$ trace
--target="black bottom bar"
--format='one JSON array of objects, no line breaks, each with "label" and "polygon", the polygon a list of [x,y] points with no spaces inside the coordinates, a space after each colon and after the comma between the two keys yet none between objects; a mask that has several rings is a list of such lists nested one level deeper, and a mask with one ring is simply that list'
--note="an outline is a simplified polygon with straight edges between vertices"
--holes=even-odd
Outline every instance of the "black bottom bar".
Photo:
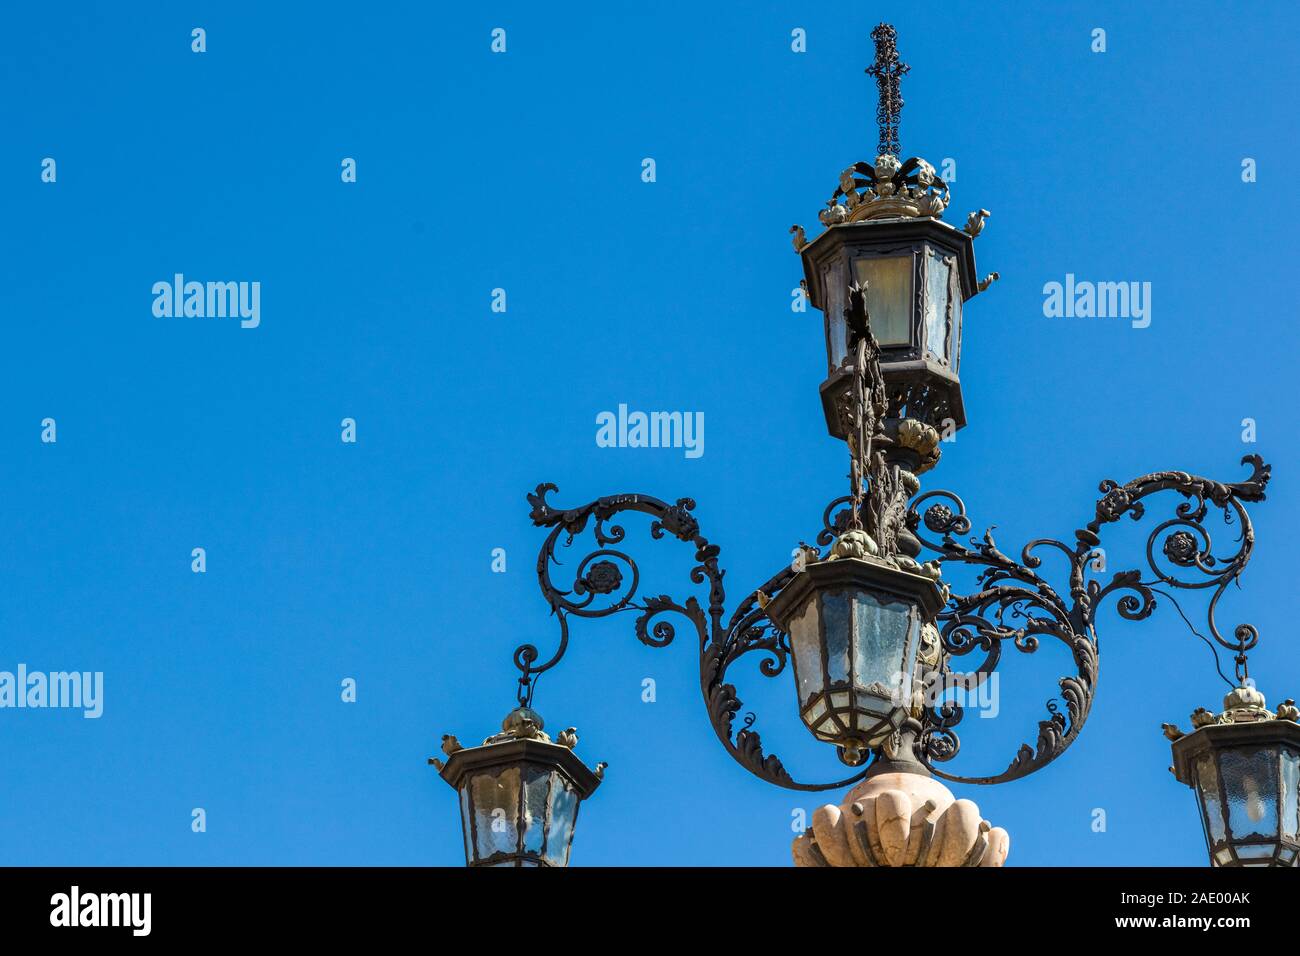
[{"label": "black bottom bar", "polygon": [[31,936],[72,937],[88,944],[112,937],[214,942],[276,939],[337,944],[405,938],[473,945],[476,933],[489,945],[513,948],[531,939],[552,934],[557,944],[610,944],[647,931],[663,942],[709,929],[728,942],[771,942],[772,931],[818,938],[817,949],[870,926],[876,942],[897,930],[900,939],[955,941],[954,933],[998,946],[1002,933],[1044,932],[1043,940],[1110,935],[1196,933],[1227,943],[1237,933],[1284,932],[1294,924],[1296,883],[1288,871],[1185,869],[1039,869],[963,870],[629,869],[503,870],[350,868],[96,869],[33,868],[0,870],[0,920],[7,941]]}]

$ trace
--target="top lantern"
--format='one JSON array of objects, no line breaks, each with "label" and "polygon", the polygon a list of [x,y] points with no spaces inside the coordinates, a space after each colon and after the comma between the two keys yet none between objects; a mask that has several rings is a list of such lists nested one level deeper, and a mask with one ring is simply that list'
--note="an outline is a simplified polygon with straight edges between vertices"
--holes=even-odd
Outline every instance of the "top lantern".
[{"label": "top lantern", "polygon": [[877,45],[877,61],[869,71],[880,84],[881,152],[873,164],[858,162],[841,173],[839,185],[818,218],[827,229],[809,243],[801,226],[792,227],[795,247],[803,259],[805,292],[813,306],[823,312],[828,376],[821,389],[828,426],[834,436],[845,439],[852,425],[844,410],[853,381],[849,346],[853,333],[846,318],[850,287],[863,288],[869,326],[880,348],[880,363],[888,399],[887,418],[918,420],[946,437],[966,424],[959,377],[963,304],[997,278],[997,273],[978,281],[972,243],[989,215],[987,210],[972,212],[960,231],[941,220],[948,203],[948,185],[929,162],[919,158],[897,158],[897,120],[902,104],[897,81],[909,69],[898,61],[893,28],[883,24],[872,33]]}]

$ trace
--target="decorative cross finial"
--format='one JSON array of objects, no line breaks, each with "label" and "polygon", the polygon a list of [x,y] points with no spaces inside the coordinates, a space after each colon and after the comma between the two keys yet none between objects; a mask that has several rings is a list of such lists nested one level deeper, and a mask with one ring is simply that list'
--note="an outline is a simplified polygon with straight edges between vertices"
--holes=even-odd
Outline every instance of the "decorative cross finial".
[{"label": "decorative cross finial", "polygon": [[899,60],[896,44],[896,29],[891,25],[882,22],[870,33],[876,48],[876,60],[865,72],[876,79],[879,93],[877,117],[880,133],[879,154],[900,155],[898,127],[901,110],[904,104],[900,92],[900,78],[909,72],[910,67]]}]

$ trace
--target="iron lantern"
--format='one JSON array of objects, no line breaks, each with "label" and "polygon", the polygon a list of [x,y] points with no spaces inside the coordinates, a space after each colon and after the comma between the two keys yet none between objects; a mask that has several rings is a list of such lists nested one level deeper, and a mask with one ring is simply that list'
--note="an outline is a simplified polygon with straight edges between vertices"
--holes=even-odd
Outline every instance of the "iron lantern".
[{"label": "iron lantern", "polygon": [[543,731],[542,716],[523,705],[508,714],[502,724],[502,733],[487,739],[481,747],[463,748],[453,735],[443,736],[443,749],[449,760],[429,759],[442,776],[459,793],[467,866],[567,867],[580,804],[593,793],[602,780],[605,764],[599,764],[593,772],[572,752],[578,738],[573,727],[563,732],[554,743]]},{"label": "iron lantern", "polygon": [[1192,715],[1194,730],[1185,736],[1167,724],[1166,735],[1173,737],[1174,776],[1195,790],[1212,867],[1295,867],[1300,849],[1300,726],[1296,722],[1300,715],[1293,701],[1285,701],[1275,714],[1266,709],[1264,695],[1252,686],[1240,686],[1224,697],[1224,712],[1217,716],[1201,708]]},{"label": "iron lantern", "polygon": [[888,417],[916,419],[947,434],[966,425],[959,375],[963,304],[986,284],[977,283],[972,239],[982,226],[986,211],[973,214],[965,232],[938,219],[946,203],[947,188],[927,161],[912,158],[901,164],[896,157],[884,153],[872,166],[862,162],[848,169],[822,218],[828,228],[812,242],[799,244],[809,302],[822,312],[828,375],[820,390],[828,427],[834,437],[845,438],[850,431],[843,411],[853,379],[851,345],[853,330],[847,316],[851,287],[864,291],[866,311],[880,350],[880,366],[889,400]]},{"label": "iron lantern", "polygon": [[939,649],[932,622],[946,601],[938,583],[869,556],[869,539],[862,531],[848,531],[827,560],[807,564],[765,609],[773,624],[789,635],[800,718],[817,739],[840,746],[844,761],[854,766],[900,727],[911,712],[924,667],[938,663]]}]

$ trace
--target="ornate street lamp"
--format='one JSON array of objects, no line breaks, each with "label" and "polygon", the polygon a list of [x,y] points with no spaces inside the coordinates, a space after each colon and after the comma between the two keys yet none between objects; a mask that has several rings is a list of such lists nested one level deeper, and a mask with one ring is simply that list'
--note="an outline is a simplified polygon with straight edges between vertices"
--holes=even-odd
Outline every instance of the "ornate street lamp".
[{"label": "ornate street lamp", "polygon": [[576,729],[568,728],[554,743],[544,731],[541,715],[522,705],[504,718],[501,733],[486,739],[481,747],[463,748],[452,734],[443,737],[443,750],[448,756],[446,763],[433,757],[428,761],[459,794],[467,865],[472,866],[543,867],[567,866],[579,805],[596,790],[604,774],[604,762],[591,771],[572,751],[577,742]]},{"label": "ornate street lamp", "polygon": [[1212,867],[1253,866],[1295,866],[1300,848],[1300,713],[1292,699],[1282,702],[1276,714],[1267,710],[1265,696],[1252,686],[1235,687],[1224,699],[1224,711],[1216,716],[1202,707],[1192,714],[1193,732],[1184,734],[1172,725],[1165,725],[1165,734],[1173,740],[1174,772],[1178,780],[1196,791]]},{"label": "ornate street lamp", "polygon": [[[702,535],[693,500],[623,493],[565,509],[549,501],[557,486],[544,483],[528,496],[533,524],[549,530],[536,563],[539,585],[560,630],[556,650],[547,658],[531,643],[515,650],[520,708],[531,708],[536,677],[558,664],[569,645],[571,620],[632,612],[637,640],[653,648],[667,647],[684,620],[699,649],[700,688],[711,724],[721,745],[744,769],[777,786],[805,792],[852,788],[840,804],[820,807],[792,849],[798,866],[1000,866],[1008,853],[1007,833],[983,820],[975,803],[955,799],[941,781],[990,785],[1027,776],[1059,758],[1079,736],[1091,709],[1098,676],[1097,613],[1113,597],[1120,617],[1135,622],[1153,614],[1158,594],[1177,606],[1173,589],[1208,593],[1208,639],[1235,654],[1239,680],[1258,634],[1244,623],[1225,638],[1214,621],[1219,599],[1249,563],[1255,536],[1244,504],[1263,500],[1271,469],[1257,455],[1245,458],[1252,472],[1241,482],[1221,483],[1179,471],[1154,472],[1124,484],[1104,480],[1090,520],[1070,540],[1033,539],[1014,557],[1000,550],[990,531],[974,539],[964,502],[952,491],[921,491],[919,477],[940,460],[940,435],[966,424],[959,375],[963,308],[998,276],[976,282],[973,245],[990,213],[978,209],[959,232],[942,222],[948,189],[923,159],[898,160],[899,78],[909,69],[898,60],[893,28],[881,23],[874,32],[881,141],[876,161],[850,166],[820,217],[826,231],[811,241],[792,226],[810,301],[824,312],[828,374],[819,391],[829,430],[849,448],[850,491],[827,504],[814,543],[728,610],[719,546]],[[1179,778],[1199,789],[1215,864],[1252,859],[1295,863],[1295,731],[1289,703],[1269,722],[1201,728],[1174,745]],[[1074,671],[1059,679],[1060,698],[1049,701],[1034,744],[1023,743],[1004,770],[990,775],[962,776],[943,769],[958,753],[962,708],[944,689],[986,681],[1008,651],[1035,654],[1044,640],[1059,642],[1070,654]],[[753,653],[763,677],[780,677],[791,662],[799,716],[816,739],[832,745],[851,775],[824,784],[797,781],[778,757],[764,752],[753,712],[734,726],[743,705],[727,670]],[[642,595],[640,570],[626,549],[626,516],[646,515],[652,539],[676,538],[694,551],[690,582],[707,588],[703,596]],[[470,769],[490,765],[454,755],[442,774],[461,791],[469,863],[530,859],[523,823],[499,842],[480,843],[478,807],[524,806],[523,796],[463,786]],[[1177,507],[1148,534],[1146,568],[1096,576],[1101,531],[1126,516],[1141,520],[1152,497],[1170,492]],[[567,579],[555,581],[558,553],[589,532],[592,542]],[[1207,519],[1217,512],[1238,537],[1235,552],[1215,554]],[[980,570],[973,591],[958,592],[945,573],[963,565]],[[553,761],[578,795],[591,793],[577,769]],[[1066,587],[1056,588],[1044,571],[1046,556],[1058,562]]]}]

